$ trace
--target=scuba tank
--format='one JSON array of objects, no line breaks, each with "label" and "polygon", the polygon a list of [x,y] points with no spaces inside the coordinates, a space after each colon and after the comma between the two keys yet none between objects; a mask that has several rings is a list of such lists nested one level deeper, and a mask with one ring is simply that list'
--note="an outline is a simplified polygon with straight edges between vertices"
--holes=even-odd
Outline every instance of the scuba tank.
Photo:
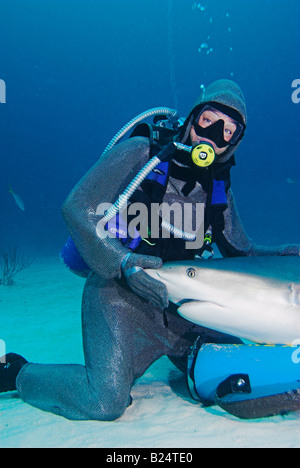
[{"label": "scuba tank", "polygon": [[187,374],[189,390],[193,399],[200,401],[206,406],[218,405],[230,413],[242,419],[249,419],[273,416],[291,411],[296,411],[300,409],[300,359],[294,359],[295,347],[278,345],[237,344],[206,344],[199,346],[197,340],[189,353]]}]

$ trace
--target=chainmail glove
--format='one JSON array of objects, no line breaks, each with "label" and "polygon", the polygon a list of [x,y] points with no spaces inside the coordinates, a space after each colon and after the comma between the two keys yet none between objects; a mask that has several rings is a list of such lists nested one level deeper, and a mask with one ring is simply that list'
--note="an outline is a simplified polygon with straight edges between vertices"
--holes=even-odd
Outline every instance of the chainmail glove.
[{"label": "chainmail glove", "polygon": [[122,262],[122,271],[126,279],[127,283],[133,292],[147,300],[151,301],[157,308],[162,309],[166,308],[169,304],[167,288],[162,282],[152,278],[152,277],[143,271],[144,268],[156,269],[160,268],[163,264],[162,260],[158,257],[134,254],[135,253],[129,253],[124,258]]}]

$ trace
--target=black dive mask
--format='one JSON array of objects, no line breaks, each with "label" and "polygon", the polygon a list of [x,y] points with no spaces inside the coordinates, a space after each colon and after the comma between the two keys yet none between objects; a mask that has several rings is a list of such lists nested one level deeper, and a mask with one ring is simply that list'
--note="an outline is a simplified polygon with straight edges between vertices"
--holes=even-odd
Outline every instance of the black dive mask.
[{"label": "black dive mask", "polygon": [[237,144],[242,137],[244,133],[245,129],[245,125],[242,124],[235,120],[233,120],[236,129],[232,135],[229,141],[224,140],[224,127],[225,123],[223,119],[219,119],[215,122],[205,127],[199,126],[198,122],[202,114],[206,110],[214,109],[212,106],[205,106],[202,110],[197,119],[193,123],[194,129],[197,135],[204,138],[208,139],[214,142],[219,149],[223,148],[229,145],[233,145]]}]

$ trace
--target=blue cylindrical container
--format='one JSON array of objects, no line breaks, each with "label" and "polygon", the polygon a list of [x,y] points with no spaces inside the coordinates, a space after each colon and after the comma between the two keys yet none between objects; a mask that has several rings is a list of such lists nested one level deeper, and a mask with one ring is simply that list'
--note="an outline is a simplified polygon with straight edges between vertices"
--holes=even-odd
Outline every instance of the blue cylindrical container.
[{"label": "blue cylindrical container", "polygon": [[[237,401],[279,394],[300,388],[300,364],[299,359],[295,359],[297,348],[288,346],[248,345],[233,345],[205,344],[199,350],[194,362],[193,375],[194,389],[203,403],[208,404],[215,404],[218,386],[231,376],[242,376],[236,384],[241,386],[241,392],[233,392],[226,397],[228,401]],[[248,389],[243,392],[243,386],[248,382]]]}]

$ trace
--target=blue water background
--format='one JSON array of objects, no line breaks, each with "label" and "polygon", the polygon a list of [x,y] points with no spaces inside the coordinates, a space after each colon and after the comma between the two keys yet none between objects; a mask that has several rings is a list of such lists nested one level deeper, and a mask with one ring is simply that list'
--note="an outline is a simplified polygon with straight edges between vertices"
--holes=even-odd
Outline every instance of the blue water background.
[{"label": "blue water background", "polygon": [[[208,0],[201,2],[185,0],[0,0],[0,78],[6,81],[6,104],[0,104],[0,249],[14,244],[24,251],[36,252],[40,255],[56,254],[68,236],[60,211],[61,205],[72,188],[98,158],[113,135],[130,119],[144,110],[157,106],[177,107],[183,117],[187,114],[200,93],[200,86],[221,78],[233,78],[243,89],[248,105],[248,131],[236,155],[237,167],[232,170],[233,187],[241,217],[249,235],[261,244],[277,244],[283,242],[299,242],[300,235],[299,205],[300,105],[292,102],[292,81],[300,78],[300,0]],[[9,183],[23,200],[26,208],[22,213],[8,192]],[[210,48],[201,47],[205,42]]]}]

